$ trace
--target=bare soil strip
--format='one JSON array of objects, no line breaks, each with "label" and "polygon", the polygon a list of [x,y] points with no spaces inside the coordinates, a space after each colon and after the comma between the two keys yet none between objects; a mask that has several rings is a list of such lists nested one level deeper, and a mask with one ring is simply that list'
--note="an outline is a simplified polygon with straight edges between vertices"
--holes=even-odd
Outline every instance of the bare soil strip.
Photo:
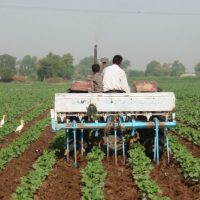
[{"label": "bare soil strip", "polygon": [[3,148],[7,147],[7,146],[15,140],[21,135],[28,130],[39,121],[46,117],[49,112],[49,109],[39,115],[31,121],[28,123],[24,125],[24,127],[20,133],[15,133],[14,131],[9,134],[4,138],[0,141],[0,149]]},{"label": "bare soil strip", "polygon": [[113,160],[111,158],[108,162],[105,158],[104,162],[104,166],[107,173],[107,175],[105,181],[105,186],[104,190],[105,198],[107,200],[135,200],[140,199],[139,194],[137,190],[137,186],[134,183],[132,176],[132,171],[129,165],[128,164],[124,166],[122,165],[115,166],[115,164]]},{"label": "bare soil strip", "polygon": [[79,162],[80,165],[78,169],[73,167],[73,163],[72,159],[68,164],[64,158],[61,158],[57,163],[54,168],[50,173],[47,179],[43,184],[39,190],[34,196],[34,200],[47,200],[64,199],[77,200],[81,199],[81,174],[80,170],[86,165],[86,161],[84,160]]},{"label": "bare soil strip", "polygon": [[190,184],[190,186],[188,183],[184,182],[184,180],[181,176],[181,171],[178,166],[178,165],[175,160],[171,159],[171,161],[169,165],[166,164],[167,159],[166,155],[164,155],[161,160],[159,165],[154,165],[154,168],[151,174],[152,178],[157,182],[164,194],[164,195],[168,196],[171,200],[199,200],[200,198],[200,183],[195,185]]},{"label": "bare soil strip", "polygon": [[185,146],[186,146],[187,149],[191,152],[194,157],[200,158],[200,147],[199,147],[191,142],[184,138],[181,138],[179,135],[178,138],[179,142]]},{"label": "bare soil strip", "polygon": [[28,173],[32,167],[32,166],[34,162],[42,153],[45,149],[48,149],[48,147],[52,140],[55,134],[51,133],[51,128],[47,127],[44,131],[43,135],[35,142],[31,144],[30,145],[28,149],[17,158],[14,159],[7,164],[4,170],[0,171],[0,199],[11,199],[11,196],[13,192],[15,192],[16,188],[20,182],[20,178]]}]

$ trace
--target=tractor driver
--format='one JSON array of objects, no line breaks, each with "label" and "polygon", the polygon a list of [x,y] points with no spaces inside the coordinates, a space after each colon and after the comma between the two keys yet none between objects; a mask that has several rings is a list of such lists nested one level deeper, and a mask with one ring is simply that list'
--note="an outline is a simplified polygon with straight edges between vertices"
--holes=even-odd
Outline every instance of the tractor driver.
[{"label": "tractor driver", "polygon": [[123,59],[122,56],[118,55],[115,55],[113,58],[113,64],[107,67],[103,70],[103,89],[105,93],[129,93],[130,91],[129,85],[128,84],[126,75],[124,71],[120,67],[121,64]]}]

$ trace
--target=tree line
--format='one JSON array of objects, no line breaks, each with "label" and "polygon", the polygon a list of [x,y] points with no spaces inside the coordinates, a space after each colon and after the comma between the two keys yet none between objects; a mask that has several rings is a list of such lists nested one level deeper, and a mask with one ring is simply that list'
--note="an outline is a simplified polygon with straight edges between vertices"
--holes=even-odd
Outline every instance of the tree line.
[{"label": "tree line", "polygon": [[[41,58],[37,58],[36,56],[26,55],[21,59],[17,60],[17,58],[11,55],[7,54],[0,55],[0,77],[1,81],[11,81],[15,75],[26,77],[31,80],[38,80],[43,81],[49,78],[53,78],[58,77],[65,79],[83,79],[89,74],[91,74],[91,66],[94,62],[94,57],[92,56],[86,57],[80,60],[75,66],[73,57],[70,53],[59,55],[49,52],[45,57]],[[180,61],[176,60],[172,64],[166,63],[162,64],[158,61],[154,60],[147,64],[146,69],[143,71],[136,70],[132,70],[130,61],[127,59],[125,59],[122,64],[122,67],[126,72],[129,76],[179,76],[185,73],[186,70],[184,65]],[[200,61],[194,68],[196,74],[200,77]],[[112,63],[110,60],[108,64]]]}]

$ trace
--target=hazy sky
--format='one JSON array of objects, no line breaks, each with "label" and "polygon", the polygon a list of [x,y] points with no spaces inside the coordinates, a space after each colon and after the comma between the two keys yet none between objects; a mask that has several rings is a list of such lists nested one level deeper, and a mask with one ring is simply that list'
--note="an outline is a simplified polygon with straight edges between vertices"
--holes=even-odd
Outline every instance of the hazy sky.
[{"label": "hazy sky", "polygon": [[82,58],[88,56],[93,55],[93,48],[94,44],[98,44],[98,58],[105,57],[112,58],[114,54],[120,54],[131,61],[132,66],[136,69],[144,69],[149,62],[155,59],[162,63],[166,62],[170,63],[178,59],[187,67],[188,71],[192,71],[194,66],[200,61],[200,0],[70,0],[0,0],[0,54],[7,53],[20,58],[27,54],[43,57],[50,51],[58,54],[71,53],[74,57],[76,63]]}]

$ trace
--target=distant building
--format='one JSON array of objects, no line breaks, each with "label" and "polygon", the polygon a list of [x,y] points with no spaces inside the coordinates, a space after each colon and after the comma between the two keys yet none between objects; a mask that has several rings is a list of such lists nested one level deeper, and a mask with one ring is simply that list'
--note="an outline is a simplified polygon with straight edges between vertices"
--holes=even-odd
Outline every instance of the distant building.
[{"label": "distant building", "polygon": [[181,73],[180,77],[196,77],[196,74],[194,73],[188,73],[190,72],[182,74]]}]

